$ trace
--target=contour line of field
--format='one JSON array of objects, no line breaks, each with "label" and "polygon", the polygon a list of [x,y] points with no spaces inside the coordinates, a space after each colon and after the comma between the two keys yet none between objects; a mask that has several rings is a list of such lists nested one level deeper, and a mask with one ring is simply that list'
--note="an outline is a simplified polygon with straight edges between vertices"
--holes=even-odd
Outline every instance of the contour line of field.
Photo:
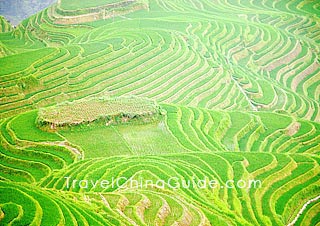
[{"label": "contour line of field", "polygon": [[296,222],[297,222],[299,218],[303,213],[306,210],[307,206],[314,202],[315,202],[320,199],[320,195],[312,199],[309,199],[303,206],[299,211],[293,221],[288,224],[287,226],[294,226]]}]

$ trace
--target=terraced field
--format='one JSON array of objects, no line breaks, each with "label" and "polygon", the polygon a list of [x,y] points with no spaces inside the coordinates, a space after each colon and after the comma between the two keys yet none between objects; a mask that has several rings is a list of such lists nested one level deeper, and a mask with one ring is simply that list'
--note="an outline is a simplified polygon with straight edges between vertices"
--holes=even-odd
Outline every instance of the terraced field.
[{"label": "terraced field", "polygon": [[[320,158],[320,2],[304,0],[263,1],[155,0],[99,0],[89,1],[59,0],[55,4],[23,21],[14,29],[4,17],[0,18],[0,225],[268,225],[319,225]],[[52,125],[45,129],[39,122]],[[147,118],[159,113],[162,117]]]}]

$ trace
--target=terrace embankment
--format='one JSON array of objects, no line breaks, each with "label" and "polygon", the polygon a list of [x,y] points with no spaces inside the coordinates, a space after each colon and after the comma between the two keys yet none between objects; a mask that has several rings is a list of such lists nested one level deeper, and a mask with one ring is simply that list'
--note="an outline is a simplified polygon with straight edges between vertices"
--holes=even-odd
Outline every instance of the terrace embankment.
[{"label": "terrace embankment", "polygon": [[98,20],[103,20],[120,16],[139,10],[148,9],[148,4],[141,1],[133,0],[128,0],[124,1],[115,2],[113,1],[106,4],[93,7],[86,7],[86,3],[79,9],[71,9],[67,7],[65,8],[64,4],[61,4],[61,1],[59,1],[55,8],[54,6],[51,13],[54,17],[55,23],[68,25],[69,24],[76,24],[90,22]]}]

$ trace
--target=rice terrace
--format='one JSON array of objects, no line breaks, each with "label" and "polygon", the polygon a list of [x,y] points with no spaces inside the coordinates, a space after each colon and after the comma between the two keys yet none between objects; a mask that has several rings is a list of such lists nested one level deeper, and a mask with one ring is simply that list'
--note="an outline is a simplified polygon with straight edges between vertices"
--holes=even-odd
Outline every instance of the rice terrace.
[{"label": "rice terrace", "polygon": [[[320,1],[316,0],[93,0],[87,1],[65,0],[50,1],[12,0],[0,0],[0,55],[0,225],[67,225],[176,226],[283,225],[320,226]],[[14,25],[6,16],[10,8],[28,13],[28,17]],[[47,6],[36,12],[26,12],[41,3],[47,2]]]}]

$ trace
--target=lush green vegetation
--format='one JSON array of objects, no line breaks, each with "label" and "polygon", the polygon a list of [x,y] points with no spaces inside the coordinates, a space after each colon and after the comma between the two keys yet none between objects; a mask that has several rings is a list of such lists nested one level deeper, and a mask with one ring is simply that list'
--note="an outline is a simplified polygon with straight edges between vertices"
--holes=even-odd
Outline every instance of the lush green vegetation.
[{"label": "lush green vegetation", "polygon": [[[278,191],[279,187],[285,191],[289,188],[294,189],[304,183],[304,189],[308,190],[309,194],[304,193],[302,189],[291,198],[291,202],[297,202],[302,199],[306,199],[310,195],[316,195],[318,191],[313,189],[317,185],[317,181],[312,179],[319,171],[319,165],[309,158],[297,155],[288,156],[281,154],[266,154],[256,162],[257,154],[234,153],[200,154],[180,154],[161,156],[130,157],[114,158],[101,158],[94,160],[86,160],[80,165],[85,167],[78,171],[79,164],[73,165],[47,179],[41,185],[47,188],[80,193],[84,192],[90,196],[101,199],[96,193],[102,194],[108,202],[112,204],[114,198],[126,197],[129,202],[123,206],[123,213],[137,222],[130,210],[133,205],[137,207],[142,204],[131,199],[132,192],[136,198],[149,200],[149,207],[141,215],[137,216],[140,221],[146,218],[151,219],[151,225],[155,224],[157,217],[148,216],[156,207],[159,212],[163,204],[158,204],[157,198],[152,196],[162,197],[162,203],[166,200],[171,210],[167,218],[172,214],[183,212],[183,208],[191,208],[185,203],[185,199],[197,208],[189,209],[193,221],[197,222],[199,212],[204,211],[206,217],[200,221],[209,221],[214,225],[218,223],[218,219],[210,219],[210,215],[217,215],[224,221],[229,221],[233,224],[251,224],[255,222],[265,222],[269,221],[282,222],[289,222],[290,216],[298,211],[282,198],[286,194]],[[212,190],[195,188],[179,188],[172,191],[153,187],[145,187],[141,189],[128,188],[122,190],[117,187],[104,189],[100,185],[94,188],[91,184],[86,188],[68,186],[62,175],[70,175],[74,181],[84,178],[95,180],[111,180],[113,176],[137,179],[141,177],[154,180],[159,179],[165,179],[173,176],[186,181],[195,179],[202,180],[204,175],[210,175],[218,181],[221,187]],[[248,194],[246,188],[237,189],[236,193],[228,193],[227,187],[222,187],[227,180],[239,178],[250,178],[254,176],[262,180],[263,188],[255,190]],[[277,195],[277,199],[282,201],[277,202],[267,214],[254,213],[254,207],[250,203],[255,203],[266,208],[269,204],[274,202],[274,197],[270,197],[268,193]],[[295,164],[304,161],[310,172],[303,170],[296,170]],[[283,206],[286,217],[281,219],[275,211],[279,206]],[[173,198],[179,197],[180,203],[169,203],[167,193]],[[282,160],[274,165],[270,162],[269,158]],[[234,204],[227,208],[224,202],[228,200]],[[274,181],[270,179],[279,177],[279,172],[283,173],[280,179]],[[294,181],[290,177],[290,172],[295,172]],[[244,215],[242,211],[247,211],[249,216]],[[111,204],[110,208],[117,208]],[[192,224],[197,226],[200,222]],[[235,203],[239,205],[233,207]],[[135,196],[144,196],[139,198]]]},{"label": "lush green vegetation", "polygon": [[3,32],[10,32],[12,29],[12,27],[10,23],[2,16],[0,16],[0,33]]},{"label": "lush green vegetation", "polygon": [[[23,21],[14,29],[4,17],[0,18],[0,225],[243,225],[287,225],[292,222],[296,225],[319,225],[320,163],[320,76],[319,57],[320,53],[319,4],[315,1],[302,0],[282,1],[187,0],[127,1],[98,0],[90,1],[61,0]],[[175,183],[166,180],[173,177],[178,181],[216,180],[217,188],[191,186],[169,187]],[[226,182],[260,180],[262,184],[259,188],[238,187],[228,188]],[[143,187],[132,187],[125,178],[149,183]],[[121,183],[114,182],[112,178],[122,178]],[[164,180],[163,185],[154,183],[158,180]]]},{"label": "lush green vegetation", "polygon": [[10,127],[15,134],[17,138],[22,140],[39,141],[62,141],[61,137],[60,137],[54,133],[50,133],[41,131],[37,126],[37,118],[38,116],[37,111],[32,111],[27,113],[21,114],[16,117],[12,120],[10,122]]},{"label": "lush green vegetation", "polygon": [[163,121],[157,121],[150,123],[141,124],[136,121],[129,125],[106,126],[103,124],[92,124],[92,125],[68,129],[59,131],[59,133],[69,141],[83,149],[86,157],[87,158],[110,156],[119,155],[140,155],[142,156],[146,154],[166,154],[176,152],[182,152],[185,150],[180,146],[166,129]]},{"label": "lush green vegetation", "polygon": [[121,2],[118,0],[94,0],[85,2],[85,1],[80,2],[76,2],[71,0],[61,0],[61,5],[59,6],[63,9],[68,10],[73,10],[87,8],[91,8],[103,5],[108,5],[106,4]]},{"label": "lush green vegetation", "polygon": [[35,64],[40,60],[49,55],[53,53],[55,49],[53,48],[47,48],[43,49],[37,50],[31,52],[27,52],[2,58],[1,57],[0,65],[1,69],[0,76],[4,79],[7,77],[4,75],[19,73],[20,80],[22,76],[30,76],[28,70],[28,69],[32,71],[31,67],[32,68],[33,64]]}]

